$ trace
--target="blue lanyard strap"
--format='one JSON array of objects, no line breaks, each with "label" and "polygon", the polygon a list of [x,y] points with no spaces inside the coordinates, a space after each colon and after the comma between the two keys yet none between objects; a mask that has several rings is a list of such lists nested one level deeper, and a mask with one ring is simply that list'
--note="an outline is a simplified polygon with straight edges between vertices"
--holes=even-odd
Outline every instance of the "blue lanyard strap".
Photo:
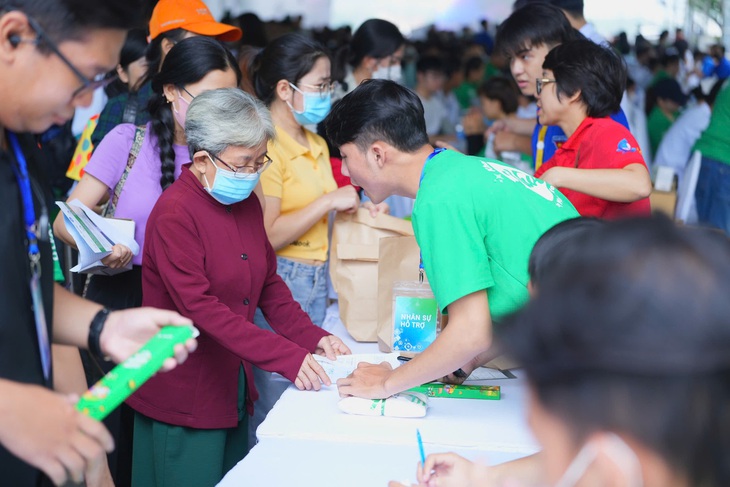
[{"label": "blue lanyard strap", "polygon": [[14,133],[8,132],[7,135],[13,149],[17,163],[12,165],[19,186],[23,208],[23,214],[24,222],[28,244],[28,255],[30,260],[32,272],[37,273],[39,268],[40,252],[38,244],[37,230],[37,223],[33,201],[30,180],[27,168],[27,162],[22,151],[17,137]]},{"label": "blue lanyard strap", "polygon": [[[419,181],[419,188],[424,178],[426,166],[431,159],[446,149],[444,148],[437,148],[428,156],[424,164]],[[424,267],[423,263],[422,252],[419,252],[419,283],[423,283],[424,277]]]}]

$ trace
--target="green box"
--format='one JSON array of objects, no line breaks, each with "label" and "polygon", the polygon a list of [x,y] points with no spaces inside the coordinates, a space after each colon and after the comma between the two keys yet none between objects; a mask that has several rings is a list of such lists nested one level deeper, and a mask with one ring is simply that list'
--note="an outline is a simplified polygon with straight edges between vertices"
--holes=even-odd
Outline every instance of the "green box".
[{"label": "green box", "polygon": [[187,326],[165,326],[137,352],[122,363],[118,365],[81,396],[76,405],[76,409],[86,415],[97,420],[101,421],[133,393],[162,367],[164,361],[174,355],[174,348],[176,344],[181,344],[198,333],[195,328]]},{"label": "green box", "polygon": [[493,400],[497,400],[501,399],[501,391],[500,386],[455,385],[436,383],[429,383],[409,389],[411,391],[420,392],[425,394],[429,397],[448,398],[472,399]]}]

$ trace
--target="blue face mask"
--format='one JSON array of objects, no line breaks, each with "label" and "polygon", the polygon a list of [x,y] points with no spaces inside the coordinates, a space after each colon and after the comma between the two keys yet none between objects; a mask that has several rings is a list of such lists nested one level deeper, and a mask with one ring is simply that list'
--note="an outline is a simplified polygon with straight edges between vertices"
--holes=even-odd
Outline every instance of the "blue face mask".
[{"label": "blue face mask", "polygon": [[216,165],[213,159],[208,155],[209,159],[217,169],[215,178],[212,188],[204,174],[206,189],[213,198],[225,205],[230,205],[244,200],[250,196],[259,181],[260,173],[246,174],[238,174],[231,171],[223,169]]},{"label": "blue face mask", "polygon": [[286,102],[291,110],[296,121],[301,125],[317,124],[325,118],[331,109],[331,95],[329,92],[323,97],[317,92],[303,92],[290,82],[289,84],[293,89],[302,94],[303,98],[303,112],[296,111],[288,101]]}]

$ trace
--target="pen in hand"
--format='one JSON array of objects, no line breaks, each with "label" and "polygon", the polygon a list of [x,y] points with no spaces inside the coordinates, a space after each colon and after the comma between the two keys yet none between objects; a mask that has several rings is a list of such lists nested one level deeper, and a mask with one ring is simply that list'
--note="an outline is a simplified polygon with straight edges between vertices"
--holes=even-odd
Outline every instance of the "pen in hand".
[{"label": "pen in hand", "polygon": [[[461,379],[465,379],[468,378],[468,374],[460,368],[453,372],[454,376]],[[406,362],[412,359],[411,358],[411,357],[402,356],[398,356],[397,359],[398,360],[405,363]]]},{"label": "pen in hand", "polygon": [[425,464],[425,454],[423,446],[422,438],[419,429],[417,429],[417,441],[418,443],[421,460],[421,466],[423,467]]}]

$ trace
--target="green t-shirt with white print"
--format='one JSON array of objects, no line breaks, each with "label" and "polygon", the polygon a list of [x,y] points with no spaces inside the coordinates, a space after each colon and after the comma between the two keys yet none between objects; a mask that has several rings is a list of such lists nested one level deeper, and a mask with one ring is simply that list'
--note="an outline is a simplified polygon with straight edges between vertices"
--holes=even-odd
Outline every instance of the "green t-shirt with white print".
[{"label": "green t-shirt with white print", "polygon": [[426,162],[420,187],[417,194],[412,218],[416,238],[421,249],[425,271],[441,311],[451,303],[471,293],[487,289],[491,318],[496,321],[519,308],[527,301],[528,259],[535,242],[547,230],[561,221],[579,216],[572,204],[554,187],[510,166],[494,160],[465,155],[454,151],[445,150],[435,155]]}]

